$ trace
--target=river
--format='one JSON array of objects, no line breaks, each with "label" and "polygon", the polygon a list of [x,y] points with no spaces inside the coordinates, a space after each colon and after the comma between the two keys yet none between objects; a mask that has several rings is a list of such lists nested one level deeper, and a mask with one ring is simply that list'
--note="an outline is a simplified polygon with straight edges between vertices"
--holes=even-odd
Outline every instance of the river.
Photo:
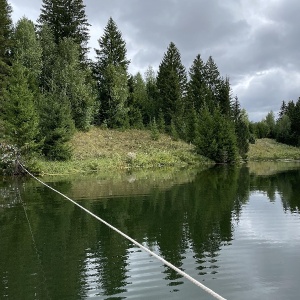
[{"label": "river", "polygon": [[[291,162],[265,163],[249,163],[240,167],[218,166],[202,170],[167,170],[120,174],[96,174],[88,176],[64,177],[45,177],[41,179],[63,193],[184,271],[228,300],[287,299],[299,299],[300,289],[300,164]],[[69,201],[30,178],[0,178],[0,299],[56,299],[210,299],[214,298],[143,251]]]}]

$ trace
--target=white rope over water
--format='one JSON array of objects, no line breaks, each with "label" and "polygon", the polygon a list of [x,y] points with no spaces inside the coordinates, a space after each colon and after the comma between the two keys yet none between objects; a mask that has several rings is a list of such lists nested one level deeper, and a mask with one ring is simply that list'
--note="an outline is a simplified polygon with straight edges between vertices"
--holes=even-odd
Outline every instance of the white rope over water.
[{"label": "white rope over water", "polygon": [[161,257],[133,239],[124,233],[107,222],[96,215],[79,204],[67,196],[58,191],[45,183],[36,177],[32,174],[18,161],[19,164],[24,170],[27,173],[33,178],[39,182],[43,185],[47,187],[73,203],[74,204],[110,228],[121,235],[146,252],[160,261],[164,264],[178,273],[199,287],[215,298],[219,300],[227,300],[209,288],[192,277],[172,264]]}]

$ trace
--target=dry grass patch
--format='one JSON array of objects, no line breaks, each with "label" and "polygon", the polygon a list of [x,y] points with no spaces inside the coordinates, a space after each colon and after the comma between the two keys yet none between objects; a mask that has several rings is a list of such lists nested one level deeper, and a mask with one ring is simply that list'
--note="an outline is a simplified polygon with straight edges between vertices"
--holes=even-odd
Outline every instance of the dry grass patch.
[{"label": "dry grass patch", "polygon": [[42,161],[38,162],[38,169],[45,174],[73,174],[89,172],[101,172],[109,170],[140,169],[144,169],[166,167],[185,167],[189,165],[202,165],[211,163],[211,161],[203,157],[196,154],[194,146],[181,141],[174,141],[169,135],[161,134],[158,140],[154,141],[151,136],[151,132],[144,130],[126,130],[126,131],[102,129],[94,127],[87,132],[76,132],[69,144],[73,150],[73,156],[71,160],[66,162],[48,162]]},{"label": "dry grass patch", "polygon": [[250,144],[250,149],[248,155],[249,160],[283,160],[281,159],[288,160],[300,160],[300,148],[287,145],[279,143],[272,139],[258,139],[255,144]]}]

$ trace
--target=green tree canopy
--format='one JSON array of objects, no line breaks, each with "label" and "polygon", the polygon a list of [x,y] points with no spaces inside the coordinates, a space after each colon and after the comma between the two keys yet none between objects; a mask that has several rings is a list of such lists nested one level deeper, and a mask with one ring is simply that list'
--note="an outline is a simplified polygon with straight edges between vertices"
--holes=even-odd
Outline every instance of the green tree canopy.
[{"label": "green tree canopy", "polygon": [[109,18],[108,22],[104,30],[104,34],[100,37],[98,41],[100,49],[95,49],[96,53],[96,73],[101,79],[101,72],[106,69],[108,65],[113,65],[116,67],[120,67],[127,72],[130,61],[127,58],[127,54],[126,43],[122,36],[121,32],[118,28],[116,22],[111,18]]},{"label": "green tree canopy", "polygon": [[13,60],[17,61],[23,65],[27,70],[30,88],[37,93],[38,86],[42,70],[42,48],[39,40],[35,31],[34,23],[25,17],[23,17],[17,22],[14,35]]},{"label": "green tree canopy", "polygon": [[188,86],[188,98],[190,106],[194,108],[199,112],[200,110],[203,106],[206,100],[206,96],[207,90],[206,86],[205,69],[205,65],[199,53],[194,60],[192,65],[189,71],[189,76],[190,78]]},{"label": "green tree canopy", "polygon": [[58,87],[64,94],[70,103],[71,107],[71,113],[77,129],[83,130],[87,130],[93,121],[96,98],[94,86],[91,80],[91,74],[89,70],[86,66],[81,64],[78,58],[79,46],[72,40],[74,39],[66,38],[58,45],[56,61],[54,65],[52,81],[53,79]]},{"label": "green tree canopy", "polygon": [[138,72],[136,75],[132,76],[129,81],[131,82],[130,87],[130,93],[128,107],[129,105],[129,111],[130,125],[139,129],[143,128],[144,123],[147,124],[148,120],[148,109],[146,85],[142,75]]},{"label": "green tree canopy", "polygon": [[157,121],[159,118],[158,113],[159,115],[159,107],[158,98],[159,92],[157,86],[157,81],[156,74],[152,66],[149,66],[145,73],[145,81],[147,97],[147,103],[146,101],[147,107],[147,115],[148,115],[146,123],[150,125],[152,118],[156,118]]},{"label": "green tree canopy", "polygon": [[[100,110],[96,121],[100,124],[104,122],[116,126],[116,113],[115,108],[120,107],[119,113],[123,115],[126,109],[125,95],[128,95],[127,76],[127,71],[129,63],[126,56],[127,54],[126,44],[119,29],[113,19],[110,18],[104,30],[104,34],[98,41],[100,49],[95,49],[97,54],[94,69],[94,74],[98,84],[98,89],[100,106]],[[115,120],[109,120],[112,116]]]},{"label": "green tree canopy", "polygon": [[60,40],[62,40],[65,38],[72,38],[76,44],[80,45],[80,54],[81,60],[84,60],[86,55],[88,51],[89,29],[90,24],[88,23],[85,11],[85,5],[83,4],[83,0],[43,0],[41,11],[38,21],[40,26],[44,25],[48,25],[52,29],[55,43],[58,44]]},{"label": "green tree canopy", "polygon": [[7,80],[10,71],[9,67],[11,64],[11,59],[10,54],[12,46],[13,45],[12,40],[13,26],[11,17],[12,9],[10,4],[5,0],[0,0],[0,102],[3,95],[2,92]]},{"label": "green tree canopy", "polygon": [[159,109],[161,109],[163,113],[166,125],[170,127],[171,122],[174,117],[178,117],[183,111],[184,107],[184,99],[186,95],[187,89],[187,77],[185,68],[181,61],[181,56],[178,49],[172,41],[163,57],[161,64],[160,63],[157,79],[157,85],[159,92]]},{"label": "green tree canopy", "polygon": [[39,131],[39,121],[34,100],[34,95],[29,88],[26,68],[17,61],[15,61],[12,68],[12,73],[9,82],[9,84],[4,91],[4,100],[2,104],[2,111],[1,116],[4,121],[5,132],[7,140],[14,144],[20,149],[22,153],[35,149],[37,145],[37,139]]},{"label": "green tree canopy", "polygon": [[112,64],[107,66],[105,71],[106,85],[105,87],[109,100],[107,104],[107,109],[104,116],[107,118],[104,119],[106,123],[110,128],[128,127],[128,109],[126,103],[127,99],[129,95],[127,78],[127,74],[125,70],[120,66],[116,66]]},{"label": "green tree canopy", "polygon": [[200,154],[208,157],[218,163],[231,163],[236,161],[238,153],[237,143],[234,125],[233,124],[228,117],[224,116],[218,107],[211,113],[207,107],[204,107],[201,112],[199,125],[195,143],[197,148],[197,150]]}]

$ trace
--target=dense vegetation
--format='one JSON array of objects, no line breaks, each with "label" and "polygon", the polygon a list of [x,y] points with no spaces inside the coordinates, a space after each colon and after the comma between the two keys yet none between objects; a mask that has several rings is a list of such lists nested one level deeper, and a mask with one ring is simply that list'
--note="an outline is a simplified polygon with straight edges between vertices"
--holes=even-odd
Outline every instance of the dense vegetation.
[{"label": "dense vegetation", "polygon": [[[198,53],[188,72],[181,61],[181,54],[172,41],[164,54],[157,73],[150,66],[144,77],[141,73],[133,75],[128,72],[130,62],[127,57],[126,43],[114,20],[110,18],[99,41],[99,47],[96,51],[96,60],[92,61],[88,59],[89,24],[85,12],[85,6],[82,0],[43,0],[40,16],[36,24],[25,17],[13,24],[11,18],[12,8],[6,0],[0,0],[0,93],[1,157],[8,157],[11,147],[22,157],[40,155],[49,160],[68,160],[73,154],[68,142],[76,131],[88,131],[91,125],[115,129],[149,129],[153,134],[153,139],[158,139],[160,133],[168,133],[174,140],[181,139],[195,145],[198,153],[221,163],[230,163],[247,157],[249,137],[249,125],[247,114],[241,108],[237,97],[232,98],[229,78],[221,76],[211,55],[205,63]],[[4,166],[3,158],[0,163]]]},{"label": "dense vegetation", "polygon": [[276,120],[275,115],[271,110],[267,115],[262,121],[250,124],[250,129],[253,135],[259,138],[272,138],[281,143],[287,144],[293,146],[300,147],[300,97],[297,102],[291,101],[287,102],[283,101],[277,118]]}]

